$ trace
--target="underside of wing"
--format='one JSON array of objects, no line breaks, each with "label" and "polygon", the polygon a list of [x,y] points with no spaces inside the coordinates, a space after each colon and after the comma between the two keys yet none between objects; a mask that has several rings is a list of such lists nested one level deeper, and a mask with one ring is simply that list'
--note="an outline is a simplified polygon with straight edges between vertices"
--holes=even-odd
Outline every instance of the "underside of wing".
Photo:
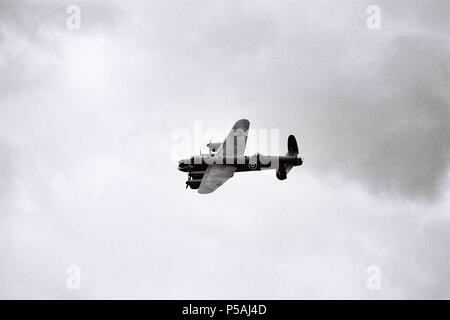
[{"label": "underside of wing", "polygon": [[214,164],[209,166],[204,175],[201,182],[198,192],[201,194],[205,194],[213,192],[230,178],[233,176],[235,171],[236,171],[236,167],[227,165],[218,164]]},{"label": "underside of wing", "polygon": [[243,156],[244,154],[247,140],[250,123],[247,119],[241,119],[236,122],[222,144],[217,150],[215,156],[217,157],[224,156],[222,157],[229,156]]}]

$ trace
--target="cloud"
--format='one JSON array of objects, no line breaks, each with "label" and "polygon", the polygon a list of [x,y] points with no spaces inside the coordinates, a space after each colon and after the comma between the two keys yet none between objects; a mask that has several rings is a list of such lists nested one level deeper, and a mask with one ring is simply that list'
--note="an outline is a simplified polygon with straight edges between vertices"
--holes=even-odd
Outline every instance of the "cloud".
[{"label": "cloud", "polygon": [[[376,51],[380,61],[373,62],[375,69],[368,70],[358,66],[353,71],[349,70],[344,82],[323,83],[317,94],[319,102],[312,107],[318,109],[308,128],[323,131],[307,143],[312,155],[313,167],[316,163],[322,170],[335,171],[369,186],[372,190],[386,194],[397,195],[413,199],[419,198],[432,199],[439,196],[446,189],[449,158],[447,143],[450,133],[450,113],[448,92],[444,89],[449,85],[449,73],[443,66],[449,63],[449,56],[444,53],[449,49],[438,41],[416,36],[397,38],[385,44],[386,48],[383,52]],[[373,55],[369,53],[372,62]]]},{"label": "cloud", "polygon": [[[366,3],[317,1],[313,3],[235,2],[81,2],[82,30],[75,32],[65,29],[65,4],[4,1],[0,12],[0,174],[2,281],[0,296],[8,298],[410,298],[448,298],[448,246],[448,212],[449,54],[447,4],[441,1],[401,3],[381,2],[382,30],[366,30]],[[292,133],[297,136],[305,165],[292,170],[287,181],[277,182],[274,172],[240,174],[206,198],[184,189],[184,176],[171,161],[171,133],[181,128],[190,128],[195,120],[202,120],[203,126],[224,132],[235,120],[249,117],[253,128],[281,128],[281,139]],[[367,265],[381,266],[383,290],[370,292],[365,285]],[[66,267],[73,264],[81,266],[82,291],[71,291],[66,288]]]},{"label": "cloud", "polygon": [[[252,126],[286,128],[299,136],[308,166],[318,173],[333,173],[358,182],[377,193],[402,198],[432,200],[440,197],[447,186],[449,125],[450,121],[448,88],[449,42],[444,40],[443,25],[446,21],[438,18],[432,26],[426,18],[423,22],[417,12],[423,10],[438,17],[448,8],[438,1],[434,5],[400,6],[388,2],[380,4],[383,9],[383,28],[379,31],[370,31],[365,26],[366,15],[363,3],[356,6],[346,2],[330,11],[330,3],[323,1],[316,4],[294,4],[273,6],[269,3],[247,4],[233,2],[228,5],[202,3],[189,9],[184,15],[178,15],[168,3],[161,8],[151,5],[142,9],[136,20],[144,32],[155,36],[146,38],[148,43],[136,43],[149,51],[149,73],[158,72],[157,84],[146,86],[147,93],[155,92],[158,103],[163,103],[175,113],[178,127],[194,119],[203,119],[219,128],[241,117],[252,118]],[[180,103],[188,110],[191,118],[177,112]],[[220,109],[225,117],[219,124],[214,113]],[[405,18],[397,16],[402,10],[415,13]],[[151,68],[152,58],[158,69]],[[201,98],[196,94],[201,91]]]}]

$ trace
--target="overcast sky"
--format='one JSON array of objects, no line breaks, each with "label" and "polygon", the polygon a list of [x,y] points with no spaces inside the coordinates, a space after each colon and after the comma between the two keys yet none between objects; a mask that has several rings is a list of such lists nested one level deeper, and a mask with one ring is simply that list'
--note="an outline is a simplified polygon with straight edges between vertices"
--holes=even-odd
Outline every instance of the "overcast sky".
[{"label": "overcast sky", "polygon": [[[0,1],[0,298],[182,298],[186,299],[413,298],[450,298],[449,142],[450,138],[450,1],[220,1]],[[205,196],[185,188],[186,174],[178,171],[173,158],[174,150],[187,157],[203,148],[210,138],[220,142],[237,119],[249,118],[253,130],[279,129],[280,154],[285,154],[287,135],[295,134],[305,164],[292,170],[285,181],[276,180],[275,172],[239,173],[214,193]],[[197,120],[205,130],[218,130],[224,136],[204,137],[204,141],[183,145],[172,138],[180,129],[192,133]],[[76,3],[81,9],[81,30],[67,29],[67,5]],[[381,8],[381,30],[368,30],[366,7],[374,4]],[[81,271],[81,290],[68,290],[66,267],[77,264]],[[370,264],[381,268],[381,290],[369,290],[366,284]],[[247,155],[259,151],[250,139]]]}]

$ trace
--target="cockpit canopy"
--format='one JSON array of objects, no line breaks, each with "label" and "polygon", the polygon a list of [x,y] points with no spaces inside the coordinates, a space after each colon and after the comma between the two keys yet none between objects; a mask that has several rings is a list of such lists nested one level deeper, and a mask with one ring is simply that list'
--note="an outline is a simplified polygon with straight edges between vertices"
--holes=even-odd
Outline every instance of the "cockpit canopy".
[{"label": "cockpit canopy", "polygon": [[194,159],[194,157],[189,158],[183,159],[178,162],[180,164],[178,165],[184,164],[188,164],[193,163]]}]

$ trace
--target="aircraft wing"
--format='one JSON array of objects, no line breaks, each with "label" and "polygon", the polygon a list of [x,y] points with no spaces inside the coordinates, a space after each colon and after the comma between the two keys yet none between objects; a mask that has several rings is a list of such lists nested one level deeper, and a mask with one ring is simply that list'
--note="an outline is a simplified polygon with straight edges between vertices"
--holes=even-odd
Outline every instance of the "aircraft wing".
[{"label": "aircraft wing", "polygon": [[[227,136],[214,155],[214,158],[218,158],[228,156],[244,156],[250,122],[246,119],[241,119],[236,122]],[[237,168],[231,164],[210,164],[208,167],[202,179],[198,192],[201,194],[205,194],[213,192],[230,178],[233,176]]]},{"label": "aircraft wing", "polygon": [[198,192],[201,194],[205,194],[213,192],[235,174],[233,173],[238,169],[234,166],[230,165],[217,164],[213,164],[208,167],[202,179]]},{"label": "aircraft wing", "polygon": [[236,122],[222,144],[217,150],[215,154],[216,157],[225,156],[243,156],[244,154],[247,140],[250,123],[247,119],[241,119]]}]

